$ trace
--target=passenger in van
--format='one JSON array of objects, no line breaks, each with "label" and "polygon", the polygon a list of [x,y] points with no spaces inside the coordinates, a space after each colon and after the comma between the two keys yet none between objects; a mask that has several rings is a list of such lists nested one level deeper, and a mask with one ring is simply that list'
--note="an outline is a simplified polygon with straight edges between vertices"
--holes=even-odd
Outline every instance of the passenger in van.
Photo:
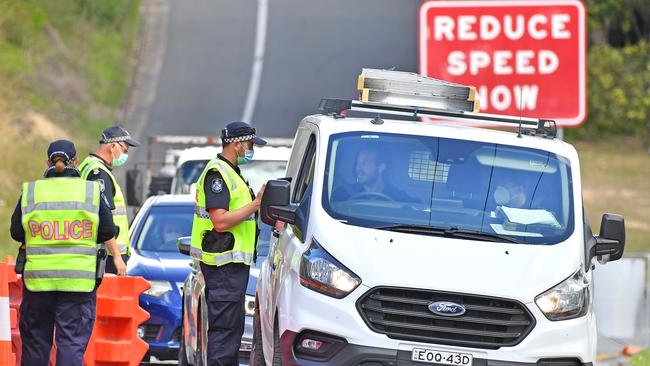
[{"label": "passenger in van", "polygon": [[385,177],[389,175],[388,163],[385,155],[380,153],[379,149],[374,147],[365,147],[360,149],[355,160],[354,171],[354,183],[345,185],[333,191],[332,201],[341,201],[358,199],[398,201],[405,202],[414,202],[416,200],[398,188],[387,181]]},{"label": "passenger in van", "polygon": [[510,207],[515,208],[524,208],[527,204],[527,199],[523,185],[512,182],[507,182],[503,184],[498,185],[494,192],[494,198],[497,205]]}]

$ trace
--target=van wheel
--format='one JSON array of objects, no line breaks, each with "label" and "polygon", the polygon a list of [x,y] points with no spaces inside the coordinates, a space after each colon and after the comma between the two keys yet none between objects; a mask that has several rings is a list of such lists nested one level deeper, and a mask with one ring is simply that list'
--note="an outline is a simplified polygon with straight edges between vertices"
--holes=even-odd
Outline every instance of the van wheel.
[{"label": "van wheel", "polygon": [[256,305],[253,320],[253,333],[252,348],[250,356],[250,366],[261,366],[265,365],[265,359],[263,351],[263,344],[261,330],[261,320],[259,312],[259,309]]},{"label": "van wheel", "polygon": [[276,320],[274,327],[274,333],[273,338],[274,342],[273,353],[273,366],[282,366],[281,350],[281,346],[277,321]]}]

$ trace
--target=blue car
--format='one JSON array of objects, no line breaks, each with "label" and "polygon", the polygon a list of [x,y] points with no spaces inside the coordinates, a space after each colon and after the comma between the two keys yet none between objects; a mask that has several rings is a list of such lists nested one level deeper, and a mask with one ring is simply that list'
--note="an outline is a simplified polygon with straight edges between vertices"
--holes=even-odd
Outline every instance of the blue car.
[{"label": "blue car", "polygon": [[[140,306],[150,314],[150,319],[141,325],[138,330],[138,336],[149,344],[149,352],[145,360],[152,356],[159,360],[175,360],[180,358],[186,362],[179,365],[206,365],[200,361],[205,349],[198,344],[196,339],[206,339],[204,334],[199,334],[207,331],[207,314],[201,316],[197,314],[198,302],[203,301],[203,278],[197,263],[187,255],[180,253],[177,244],[179,237],[187,237],[187,243],[191,234],[194,206],[194,195],[162,195],[149,198],[143,205],[131,225],[131,257],[127,265],[127,274],[131,276],[140,276],[149,281],[152,287],[140,296]],[[258,239],[258,254],[257,263],[252,266],[249,278],[245,301],[246,315],[245,329],[240,350],[242,354],[242,359],[246,359],[251,348],[252,340],[252,316],[255,305],[254,297],[259,266],[264,260],[268,252],[268,246],[271,235],[271,227],[260,223],[260,233]],[[191,340],[185,344],[184,352],[179,353],[183,334]],[[185,315],[187,329],[183,333],[183,315]],[[188,358],[195,362],[187,363]]]},{"label": "blue car", "polygon": [[131,276],[140,276],[149,281],[151,288],[140,296],[140,306],[150,314],[150,319],[141,325],[138,330],[138,336],[149,344],[149,355],[161,360],[177,359],[182,328],[182,285],[191,271],[191,260],[177,251],[177,238],[191,234],[194,204],[194,198],[189,195],[165,195],[151,197],[144,203],[131,225],[131,257],[127,265],[127,274]]}]

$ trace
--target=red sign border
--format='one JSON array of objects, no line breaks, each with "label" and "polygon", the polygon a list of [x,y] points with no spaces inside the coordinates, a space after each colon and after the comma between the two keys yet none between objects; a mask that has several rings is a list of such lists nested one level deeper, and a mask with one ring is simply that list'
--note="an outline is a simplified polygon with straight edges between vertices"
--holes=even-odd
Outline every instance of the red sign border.
[{"label": "red sign border", "polygon": [[578,42],[579,42],[579,76],[579,102],[578,115],[571,118],[561,118],[555,119],[558,126],[569,127],[578,127],[586,120],[587,114],[586,106],[587,102],[586,59],[587,48],[586,43],[586,9],[584,3],[580,0],[499,0],[495,1],[489,0],[431,0],[422,3],[419,12],[419,53],[418,57],[420,74],[427,77],[427,56],[426,17],[428,11],[432,8],[484,7],[493,7],[497,6],[512,7],[541,6],[575,6],[578,11],[578,27],[580,31]]}]

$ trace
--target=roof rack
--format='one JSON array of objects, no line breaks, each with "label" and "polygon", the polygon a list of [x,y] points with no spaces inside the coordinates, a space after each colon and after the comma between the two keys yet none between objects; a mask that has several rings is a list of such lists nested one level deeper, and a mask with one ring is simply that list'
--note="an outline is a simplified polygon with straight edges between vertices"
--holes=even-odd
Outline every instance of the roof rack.
[{"label": "roof rack", "polygon": [[354,111],[370,113],[377,115],[381,115],[385,114],[389,115],[404,116],[414,118],[427,117],[471,123],[472,125],[483,126],[490,126],[513,127],[519,128],[520,134],[550,138],[555,138],[557,134],[557,128],[555,120],[514,116],[456,111],[441,110],[423,107],[419,107],[373,103],[367,103],[355,100],[341,99],[321,99],[318,110],[322,113],[328,115],[338,118],[344,117],[347,111]]},{"label": "roof rack", "polygon": [[552,138],[557,136],[557,126],[554,120],[516,116],[479,113],[479,102],[476,98],[476,88],[448,82],[412,73],[388,70],[364,69],[358,79],[357,87],[360,91],[359,100],[331,99],[322,99],[318,109],[322,113],[339,118],[344,117],[346,111],[353,111],[373,113],[377,116],[373,121],[381,121],[381,114],[410,117],[414,119],[422,117],[458,121],[480,126],[517,127],[519,136],[523,134]]}]

